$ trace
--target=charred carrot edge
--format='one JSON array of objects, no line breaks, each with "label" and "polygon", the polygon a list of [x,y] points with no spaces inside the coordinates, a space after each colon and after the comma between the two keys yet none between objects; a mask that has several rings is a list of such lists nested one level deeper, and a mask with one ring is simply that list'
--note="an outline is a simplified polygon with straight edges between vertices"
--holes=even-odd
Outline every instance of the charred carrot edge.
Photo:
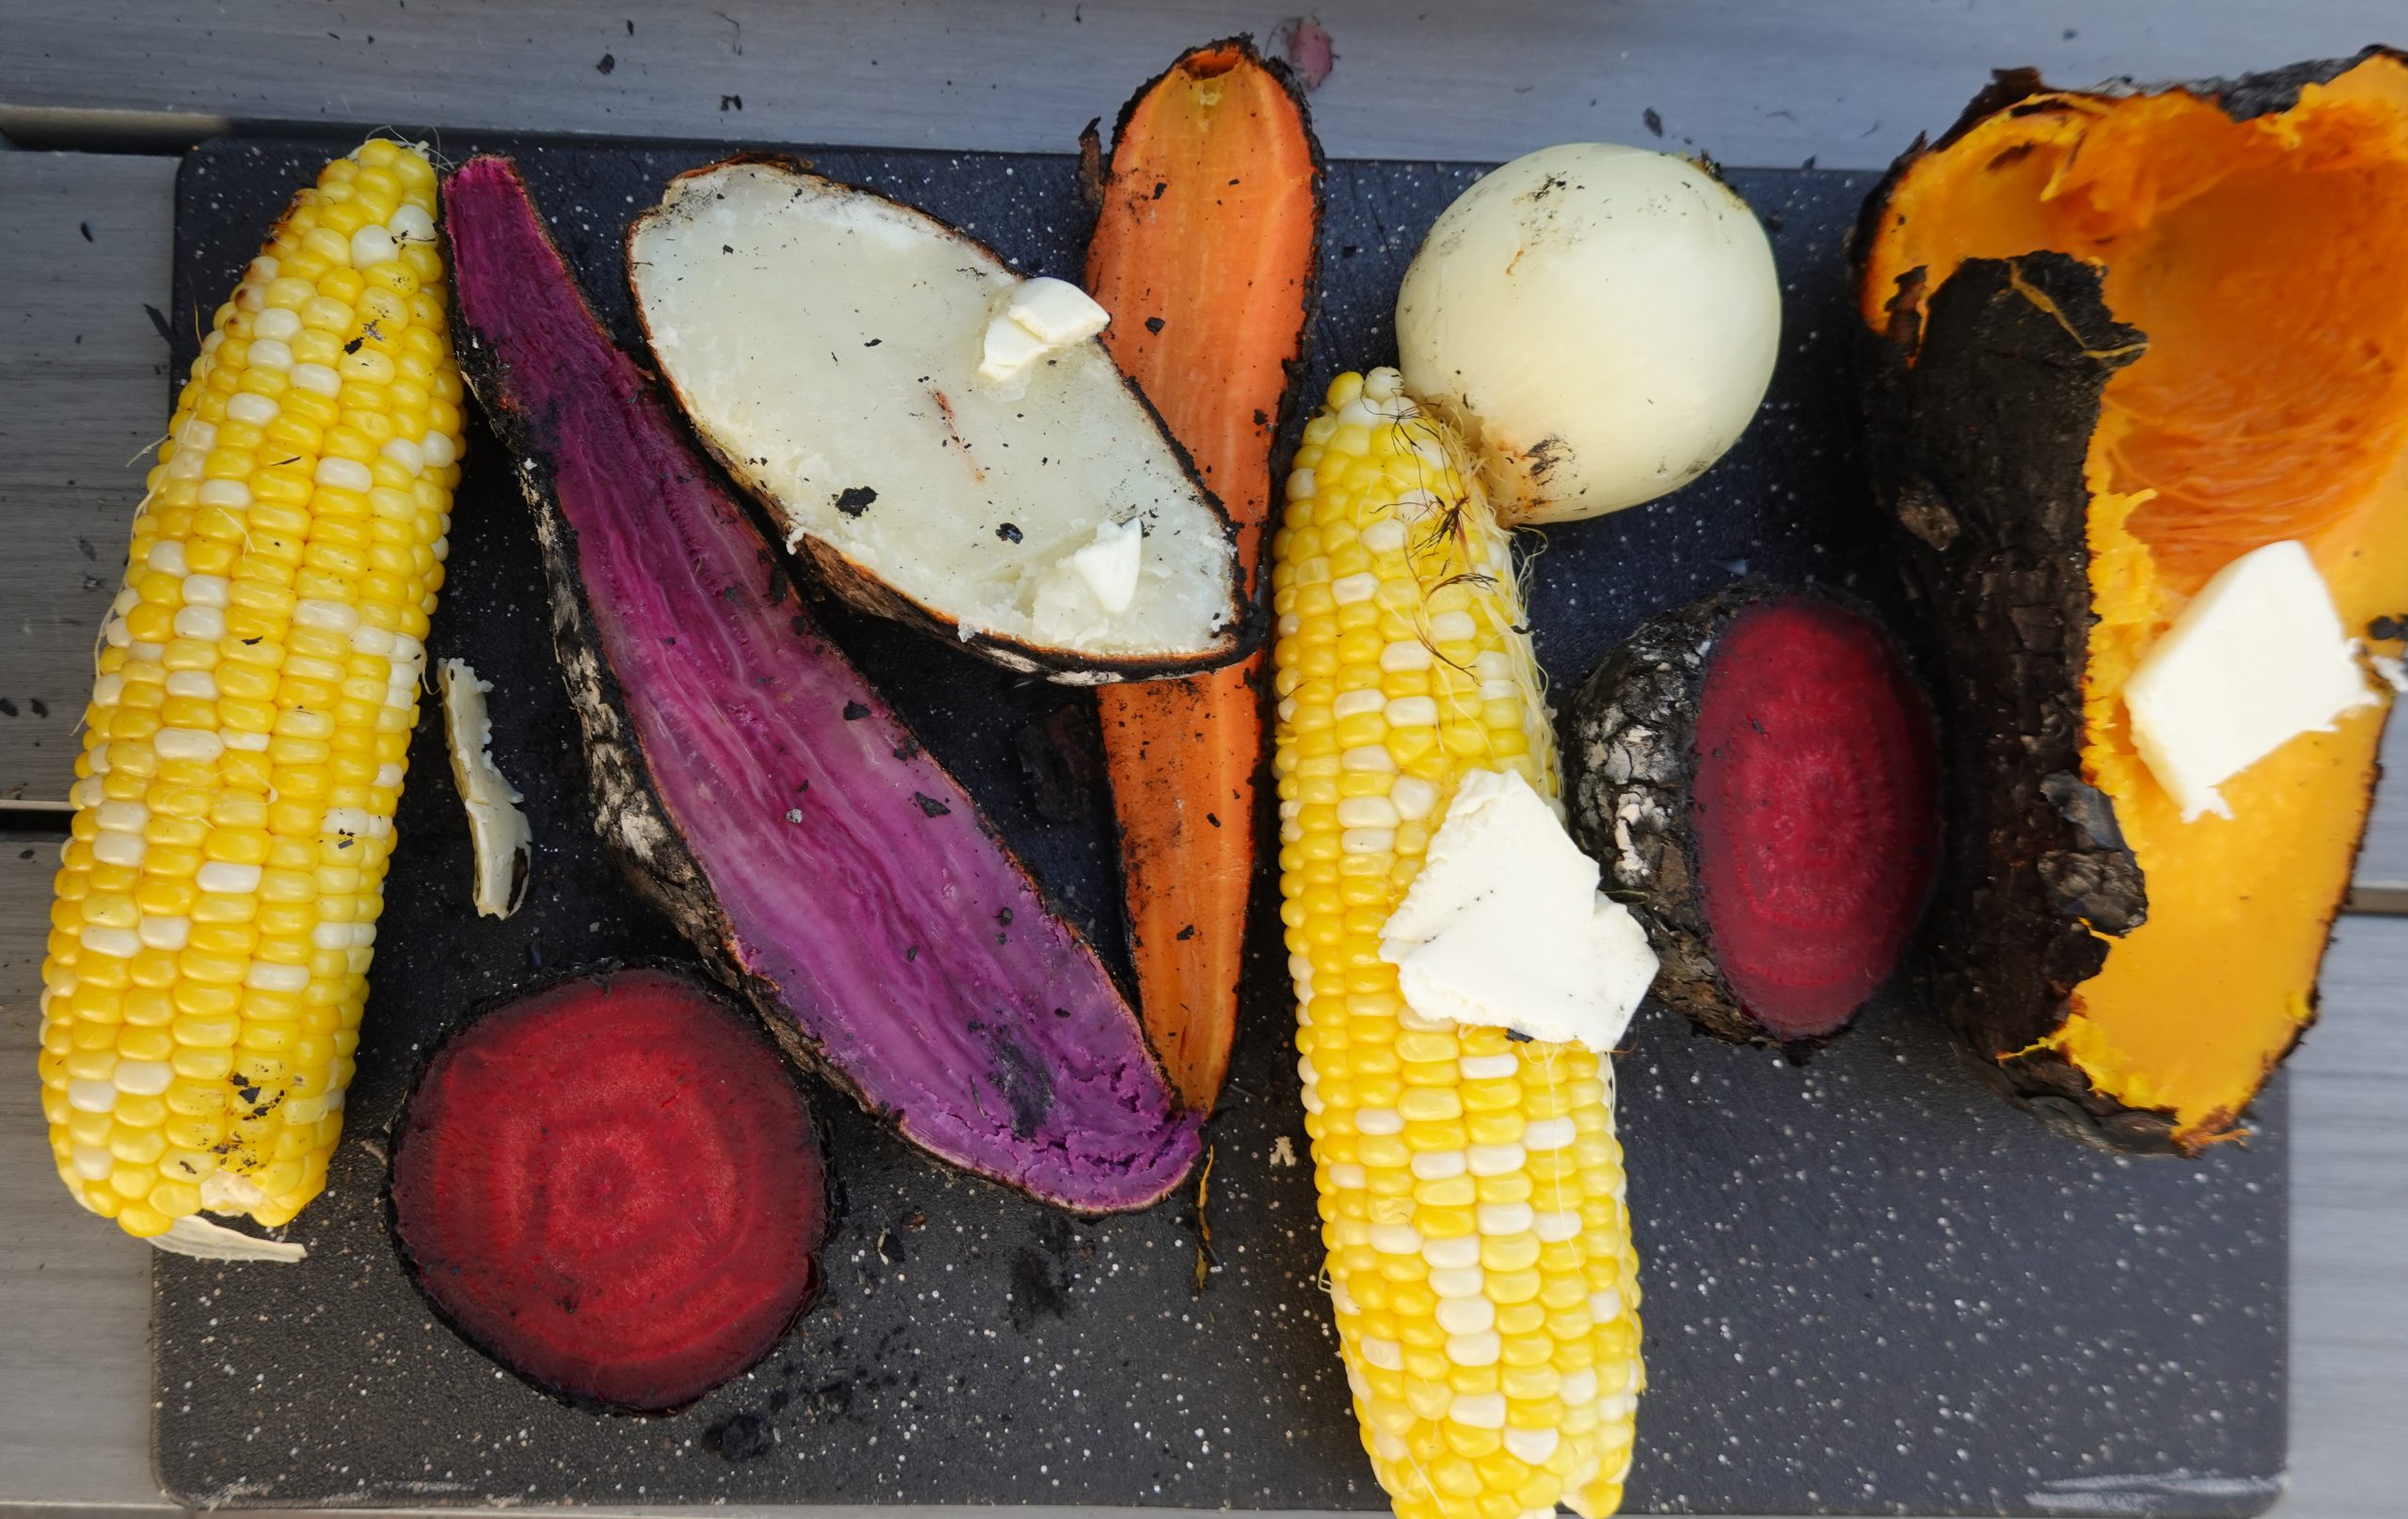
[{"label": "charred carrot edge", "polygon": [[[1103,339],[1123,371],[1145,391],[1238,525],[1241,565],[1252,583],[1269,508],[1271,454],[1284,428],[1319,297],[1318,255],[1324,164],[1300,91],[1287,70],[1238,37],[1192,49],[1133,96],[1117,122],[1109,164],[1101,162],[1091,124],[1084,147],[1099,214],[1088,249],[1086,286],[1115,318]],[[1232,1040],[1254,851],[1254,783],[1263,750],[1258,657],[1210,675],[1108,688],[1100,692],[1103,742],[1120,832],[1125,907],[1146,1033],[1187,1106],[1209,1112],[1223,1083]]]}]

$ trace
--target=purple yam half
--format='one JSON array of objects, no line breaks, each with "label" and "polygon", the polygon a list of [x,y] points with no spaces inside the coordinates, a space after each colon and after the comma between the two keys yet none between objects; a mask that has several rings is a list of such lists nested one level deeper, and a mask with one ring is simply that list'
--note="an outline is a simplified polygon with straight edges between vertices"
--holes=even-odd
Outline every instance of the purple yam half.
[{"label": "purple yam half", "polygon": [[748,995],[780,1040],[931,1154],[1047,1202],[1086,1213],[1126,1210],[1157,1202],[1188,1173],[1199,1153],[1199,1120],[1180,1109],[1146,1048],[1137,1020],[1090,945],[1060,918],[955,779],[922,750],[886,702],[794,603],[763,596],[765,539],[698,453],[655,383],[616,347],[594,317],[509,160],[484,156],[457,170],[444,188],[461,364],[520,474],[549,575],[555,641],[586,742],[598,826],[642,891],[664,909],[721,976]]}]

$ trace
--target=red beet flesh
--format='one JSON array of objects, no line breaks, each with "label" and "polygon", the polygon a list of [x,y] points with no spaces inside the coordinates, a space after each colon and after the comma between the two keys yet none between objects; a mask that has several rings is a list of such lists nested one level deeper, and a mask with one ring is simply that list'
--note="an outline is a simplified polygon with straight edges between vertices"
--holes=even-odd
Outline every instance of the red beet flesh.
[{"label": "red beet flesh", "polygon": [[811,1114],[784,1060],[743,1017],[695,980],[659,970],[627,970],[564,982],[501,1006],[448,1038],[429,1064],[411,1100],[395,1146],[391,1196],[395,1228],[419,1286],[465,1337],[533,1383],[579,1403],[642,1412],[675,1409],[746,1369],[774,1345],[811,1298],[827,1216],[825,1179]]},{"label": "red beet flesh", "polygon": [[1693,847],[1716,961],[1749,1013],[1777,1039],[1807,1039],[1835,1033],[1890,975],[1920,917],[1937,867],[1939,829],[1935,740],[1929,707],[1886,634],[1861,614],[1817,598],[1785,597],[1763,601],[1737,613],[1716,642],[1703,684],[1695,734],[1697,767],[1690,798]]}]

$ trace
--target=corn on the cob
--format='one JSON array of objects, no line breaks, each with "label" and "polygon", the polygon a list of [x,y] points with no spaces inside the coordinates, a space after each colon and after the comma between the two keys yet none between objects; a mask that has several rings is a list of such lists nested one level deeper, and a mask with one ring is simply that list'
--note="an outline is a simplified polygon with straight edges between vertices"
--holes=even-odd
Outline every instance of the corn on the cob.
[{"label": "corn on the cob", "polygon": [[1382,926],[1406,893],[1461,776],[1474,768],[1514,769],[1550,799],[1559,793],[1555,752],[1505,533],[1496,525],[1459,442],[1402,393],[1393,370],[1337,379],[1294,461],[1274,567],[1283,921],[1297,993],[1301,1075],[1342,1355],[1372,1465],[1402,1519],[1503,1519],[1549,1513],[1560,1501],[1592,1516],[1617,1508],[1631,1455],[1635,1398],[1641,1385],[1636,1273],[1607,1063],[1579,1046],[1511,1040],[1502,1029],[1432,1024],[1413,1015],[1379,951]]},{"label": "corn on the cob", "polygon": [[434,169],[419,150],[377,139],[333,164],[293,200],[202,343],[135,520],[126,578],[104,625],[44,965],[41,1092],[58,1171],[80,1203],[137,1236],[157,1236],[202,1208],[281,1225],[322,1188],[353,1064],[376,917],[442,565],[461,433],[461,383],[448,340]]}]

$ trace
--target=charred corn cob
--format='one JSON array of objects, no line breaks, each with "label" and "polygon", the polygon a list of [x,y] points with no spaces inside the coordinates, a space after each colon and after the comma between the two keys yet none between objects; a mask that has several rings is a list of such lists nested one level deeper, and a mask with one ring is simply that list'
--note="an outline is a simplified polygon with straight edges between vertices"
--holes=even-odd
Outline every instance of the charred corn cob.
[{"label": "charred corn cob", "polygon": [[40,1081],[55,1163],[76,1200],[137,1236],[159,1236],[202,1208],[282,1225],[321,1190],[350,1078],[388,854],[437,593],[461,437],[461,382],[449,346],[434,169],[419,150],[377,139],[326,166],[314,188],[298,192],[202,343],[136,515],[125,579],[103,627],[45,958]]},{"label": "charred corn cob", "polygon": [[1297,453],[1273,552],[1283,916],[1298,1003],[1300,1068],[1341,1353],[1372,1466],[1402,1519],[1510,1519],[1548,1514],[1560,1501],[1589,1516],[1616,1509],[1631,1456],[1635,1400],[1641,1385],[1636,1267],[1611,1111],[1611,1067],[1580,1046],[1511,1040],[1503,1030],[1428,1022],[1413,1014],[1379,950],[1383,925],[1405,895],[1461,776],[1477,769],[1514,770],[1550,799],[1559,793],[1555,751],[1505,534],[1495,523],[1461,445],[1382,371],[1339,377]]}]

